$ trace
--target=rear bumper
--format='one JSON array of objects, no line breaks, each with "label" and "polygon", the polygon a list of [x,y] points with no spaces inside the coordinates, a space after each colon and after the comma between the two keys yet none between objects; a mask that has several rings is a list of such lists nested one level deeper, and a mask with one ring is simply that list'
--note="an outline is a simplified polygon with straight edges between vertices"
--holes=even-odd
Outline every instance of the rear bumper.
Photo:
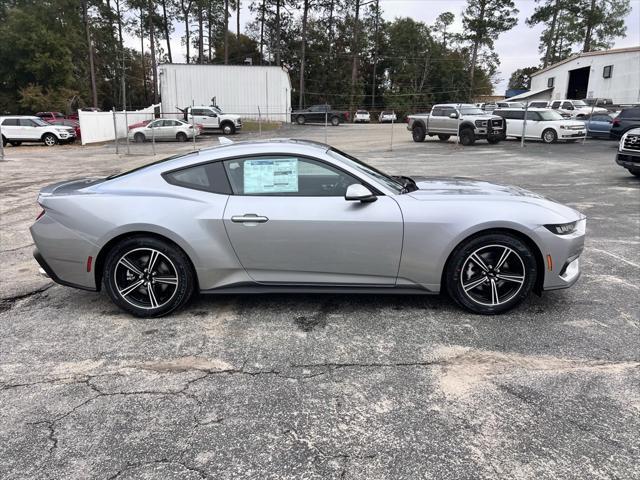
[{"label": "rear bumper", "polygon": [[55,282],[62,285],[85,290],[90,291],[96,291],[95,287],[90,287],[83,285],[81,285],[66,281],[57,276],[53,269],[49,266],[40,253],[36,247],[33,251],[33,255],[35,259],[39,265],[41,269],[40,273],[51,279]]}]

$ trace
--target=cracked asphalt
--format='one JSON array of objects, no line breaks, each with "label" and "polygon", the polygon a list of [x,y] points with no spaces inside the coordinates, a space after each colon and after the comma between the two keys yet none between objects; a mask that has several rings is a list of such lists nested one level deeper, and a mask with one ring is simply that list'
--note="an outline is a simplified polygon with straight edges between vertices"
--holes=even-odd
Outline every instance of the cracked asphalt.
[{"label": "cracked asphalt", "polygon": [[[35,202],[38,189],[51,182],[75,177],[105,175],[153,161],[150,146],[136,146],[132,156],[115,156],[113,146],[6,147],[7,162],[0,162],[0,478],[5,479],[503,479],[640,479],[640,181],[613,163],[617,144],[606,141],[550,145],[531,142],[523,149],[513,140],[495,146],[480,142],[470,149],[432,140],[415,145],[402,125],[395,125],[392,152],[390,125],[345,125],[327,130],[327,141],[393,174],[458,175],[517,185],[548,195],[588,215],[582,279],[572,289],[536,295],[508,315],[481,318],[459,310],[447,297],[322,295],[286,295],[198,297],[187,309],[163,319],[137,319],[118,310],[104,295],[57,286],[38,275],[28,228],[39,211]],[[281,135],[324,140],[324,128],[309,126],[283,129]],[[191,149],[191,145],[159,144],[157,157]],[[198,141],[200,147],[216,142],[210,137]]]}]

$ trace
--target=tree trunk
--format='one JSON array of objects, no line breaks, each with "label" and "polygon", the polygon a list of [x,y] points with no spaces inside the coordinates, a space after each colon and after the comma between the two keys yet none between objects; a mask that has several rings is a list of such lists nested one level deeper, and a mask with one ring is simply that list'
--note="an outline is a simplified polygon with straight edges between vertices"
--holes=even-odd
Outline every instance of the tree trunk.
[{"label": "tree trunk", "polygon": [[198,9],[198,26],[199,30],[198,35],[199,35],[198,44],[198,63],[201,64],[203,63],[204,51],[204,40],[203,17],[203,8],[199,3],[197,7]]},{"label": "tree trunk", "polygon": [[[478,52],[482,34],[482,32],[476,32],[472,49],[472,56],[470,70],[470,100],[473,96],[474,88],[474,83],[475,69],[477,60]],[[486,5],[485,0],[480,0],[480,13],[478,19],[478,23],[481,24],[484,20],[485,9]]]},{"label": "tree trunk", "polygon": [[122,64],[121,83],[121,89],[122,109],[126,111],[126,85],[125,54],[124,46],[123,41],[122,18],[120,7],[121,0],[116,0],[116,11],[118,27],[119,39],[119,47],[121,55]]},{"label": "tree trunk", "polygon": [[375,98],[377,82],[376,77],[377,66],[378,56],[378,44],[379,22],[379,0],[376,0],[375,5],[376,15],[375,19],[374,46],[373,73],[371,95],[371,109],[375,109]]},{"label": "tree trunk", "polygon": [[357,80],[358,72],[358,40],[359,20],[359,16],[360,0],[356,0],[355,5],[355,14],[354,21],[353,38],[352,69],[351,86],[350,105],[350,109],[352,112],[355,108],[355,88]]},{"label": "tree trunk", "polygon": [[543,68],[547,67],[551,61],[551,55],[553,51],[555,34],[558,14],[558,0],[555,0],[552,21],[550,27],[549,37],[548,37],[547,41],[545,57],[543,63]]},{"label": "tree trunk", "polygon": [[586,21],[587,19],[584,41],[582,52],[589,52],[591,49],[591,40],[592,40],[594,16],[596,5],[596,0],[591,0],[591,4],[590,9],[586,16]]},{"label": "tree trunk", "polygon": [[236,40],[238,48],[238,53],[240,50],[240,20],[241,4],[241,0],[237,0],[236,9]]},{"label": "tree trunk", "polygon": [[192,0],[190,0],[185,7],[184,0],[181,0],[181,9],[183,14],[183,18],[185,23],[185,33],[186,55],[186,63],[189,64],[190,62],[190,43],[189,20],[189,14],[192,2]]},{"label": "tree trunk", "polygon": [[151,58],[152,70],[153,90],[152,88],[153,96],[153,103],[156,104],[158,103],[158,85],[157,70],[155,50],[155,42],[154,31],[153,18],[155,11],[155,3],[151,0],[149,0],[149,24],[150,42]]},{"label": "tree trunk", "polygon": [[229,0],[224,0],[225,11],[224,28],[224,64],[227,65],[228,63],[229,55],[228,44],[229,44],[228,40],[229,6]]},{"label": "tree trunk", "polygon": [[91,35],[89,22],[87,1],[83,0],[82,4],[83,16],[87,41],[89,61],[90,67],[90,75],[92,95],[92,103],[94,108],[98,107],[96,79],[94,59],[93,46]]},{"label": "tree trunk", "polygon": [[302,27],[301,57],[300,66],[299,91],[299,109],[304,109],[305,81],[305,61],[307,36],[307,24],[309,5],[309,0],[304,0],[303,8]]},{"label": "tree trunk", "polygon": [[261,12],[260,23],[260,63],[262,66],[264,59],[264,54],[263,56],[264,46],[264,30],[265,16],[266,0],[262,0]]},{"label": "tree trunk", "polygon": [[[332,41],[333,37],[333,25],[335,4],[335,0],[330,0],[329,5],[328,28],[327,27],[328,33],[327,39],[328,43],[328,53],[326,58],[326,62],[329,62],[332,57],[332,49],[333,45]],[[325,92],[329,91],[328,81],[329,75],[329,69],[324,67],[323,72],[324,79],[323,83]]]},{"label": "tree trunk", "polygon": [[280,0],[276,0],[276,34],[275,57],[275,61],[276,65],[280,66]]},{"label": "tree trunk", "polygon": [[167,13],[166,4],[166,0],[162,0],[161,3],[163,11],[163,17],[164,23],[163,23],[165,38],[167,46],[167,51],[168,55],[169,63],[172,63],[172,57],[170,40],[169,23]]},{"label": "tree trunk", "polygon": [[212,61],[212,43],[213,45],[212,38],[212,3],[208,1],[207,8],[207,20],[208,42],[208,58],[210,64]]},{"label": "tree trunk", "polygon": [[142,77],[143,83],[144,98],[146,103],[150,102],[149,101],[148,90],[146,78],[146,65],[144,53],[144,30],[143,32],[144,24],[144,16],[142,6],[140,9],[140,29],[141,51]]}]

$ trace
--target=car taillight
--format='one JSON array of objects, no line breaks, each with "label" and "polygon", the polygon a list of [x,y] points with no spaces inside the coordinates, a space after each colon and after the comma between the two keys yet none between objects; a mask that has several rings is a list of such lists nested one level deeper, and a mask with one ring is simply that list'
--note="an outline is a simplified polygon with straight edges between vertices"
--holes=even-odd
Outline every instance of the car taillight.
[{"label": "car taillight", "polygon": [[45,213],[45,212],[44,208],[38,215],[35,220],[36,221],[40,219]]},{"label": "car taillight", "polygon": [[614,118],[612,124],[612,126],[619,126],[620,124],[620,119],[616,118]]}]

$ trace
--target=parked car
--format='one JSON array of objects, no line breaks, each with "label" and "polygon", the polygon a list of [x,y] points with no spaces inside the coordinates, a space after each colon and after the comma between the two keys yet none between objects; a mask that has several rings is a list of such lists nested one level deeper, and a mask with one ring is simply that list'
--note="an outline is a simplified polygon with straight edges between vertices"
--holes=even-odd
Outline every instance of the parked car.
[{"label": "parked car", "polygon": [[302,125],[306,123],[325,123],[325,121],[333,126],[337,126],[341,123],[348,122],[350,117],[349,111],[341,111],[333,110],[330,105],[313,105],[305,109],[293,111],[291,114],[292,122]]},{"label": "parked car", "polygon": [[140,143],[148,140],[163,141],[180,141],[184,142],[200,134],[196,128],[195,132],[192,125],[177,119],[159,119],[148,123],[147,125],[130,130],[128,134],[130,139]]},{"label": "parked car", "polygon": [[537,100],[539,101],[530,101],[528,104],[528,108],[548,108],[549,106],[549,102],[547,101],[541,101]]},{"label": "parked car", "polygon": [[382,112],[381,112],[378,119],[379,123],[390,123],[395,122],[397,121],[397,117],[394,111],[384,111]]},{"label": "parked car", "polygon": [[427,134],[431,136],[437,135],[441,141],[446,141],[453,135],[458,135],[461,144],[466,146],[471,145],[478,139],[485,139],[490,143],[495,144],[504,138],[504,121],[501,117],[487,113],[472,104],[441,104],[433,106],[430,114],[420,114],[410,115],[407,129],[412,132],[414,142],[423,142]]},{"label": "parked car", "polygon": [[34,115],[46,121],[57,120],[61,120],[66,118],[66,117],[63,113],[59,112],[39,112]]},{"label": "parked car", "polygon": [[550,108],[558,111],[564,115],[562,116],[568,116],[574,118],[583,118],[593,114],[607,114],[608,110],[604,108],[595,106],[590,106],[582,100],[574,100],[567,99],[563,100],[555,100],[550,103]]},{"label": "parked car", "polygon": [[632,174],[640,178],[640,128],[634,128],[623,134],[620,140],[616,160],[617,164],[627,169]]},{"label": "parked car", "polygon": [[[527,110],[526,123],[525,138],[541,140],[545,143],[555,143],[559,140],[565,140],[571,142],[575,141],[580,138],[584,138],[586,131],[584,122],[576,120],[566,119],[557,112],[547,109],[533,108]],[[506,136],[510,137],[521,138],[525,115],[525,110],[519,109],[499,109],[493,112],[506,120]]]},{"label": "parked car", "polygon": [[5,116],[0,118],[0,124],[2,127],[2,140],[3,146],[8,143],[14,146],[18,146],[25,142],[30,142],[43,143],[47,146],[53,146],[59,143],[70,143],[76,140],[75,129],[71,127],[55,125],[50,124],[36,116]]},{"label": "parked car", "polygon": [[357,110],[355,113],[353,122],[356,123],[370,123],[370,115],[368,111],[364,110]]},{"label": "parked car", "polygon": [[579,258],[584,246],[586,218],[573,209],[523,189],[461,178],[392,177],[328,145],[305,141],[279,140],[236,143],[168,158],[116,176],[60,182],[43,188],[37,200],[44,210],[30,229],[36,246],[34,255],[43,271],[59,284],[95,291],[104,288],[116,306],[142,318],[166,315],[185,305],[196,290],[206,293],[326,292],[435,294],[446,291],[461,307],[478,314],[500,314],[518,305],[531,293],[570,287],[580,276]]},{"label": "parked car", "polygon": [[226,135],[236,134],[242,127],[242,118],[238,115],[224,113],[218,106],[189,106],[182,110],[184,114],[184,122],[191,124],[192,123],[201,124],[205,131],[220,130]]},{"label": "parked car", "polygon": [[500,102],[496,102],[497,107],[495,108],[524,108],[525,104],[522,102],[502,101]]},{"label": "parked car", "polygon": [[587,131],[587,135],[593,138],[610,138],[610,132],[613,122],[613,116],[609,114],[595,114],[584,119]]},{"label": "parked car", "polygon": [[493,102],[489,102],[491,103],[484,103],[480,104],[479,108],[488,113],[490,113],[497,108],[498,108],[497,104]]},{"label": "parked car", "polygon": [[629,130],[640,127],[640,107],[633,107],[631,108],[623,108],[620,112],[613,120],[610,132],[610,137],[614,139],[619,139]]},{"label": "parked car", "polygon": [[50,124],[55,125],[60,125],[73,128],[75,133],[76,139],[81,138],[81,134],[80,125],[78,121],[64,118],[57,118],[53,119],[49,119],[45,121]]},{"label": "parked car", "polygon": [[146,126],[147,124],[153,120],[154,119],[147,119],[128,125],[128,131],[130,131],[134,129]]},{"label": "parked car", "polygon": [[598,106],[613,105],[613,101],[612,99],[602,98],[588,98],[583,100],[588,106],[594,105]]}]

